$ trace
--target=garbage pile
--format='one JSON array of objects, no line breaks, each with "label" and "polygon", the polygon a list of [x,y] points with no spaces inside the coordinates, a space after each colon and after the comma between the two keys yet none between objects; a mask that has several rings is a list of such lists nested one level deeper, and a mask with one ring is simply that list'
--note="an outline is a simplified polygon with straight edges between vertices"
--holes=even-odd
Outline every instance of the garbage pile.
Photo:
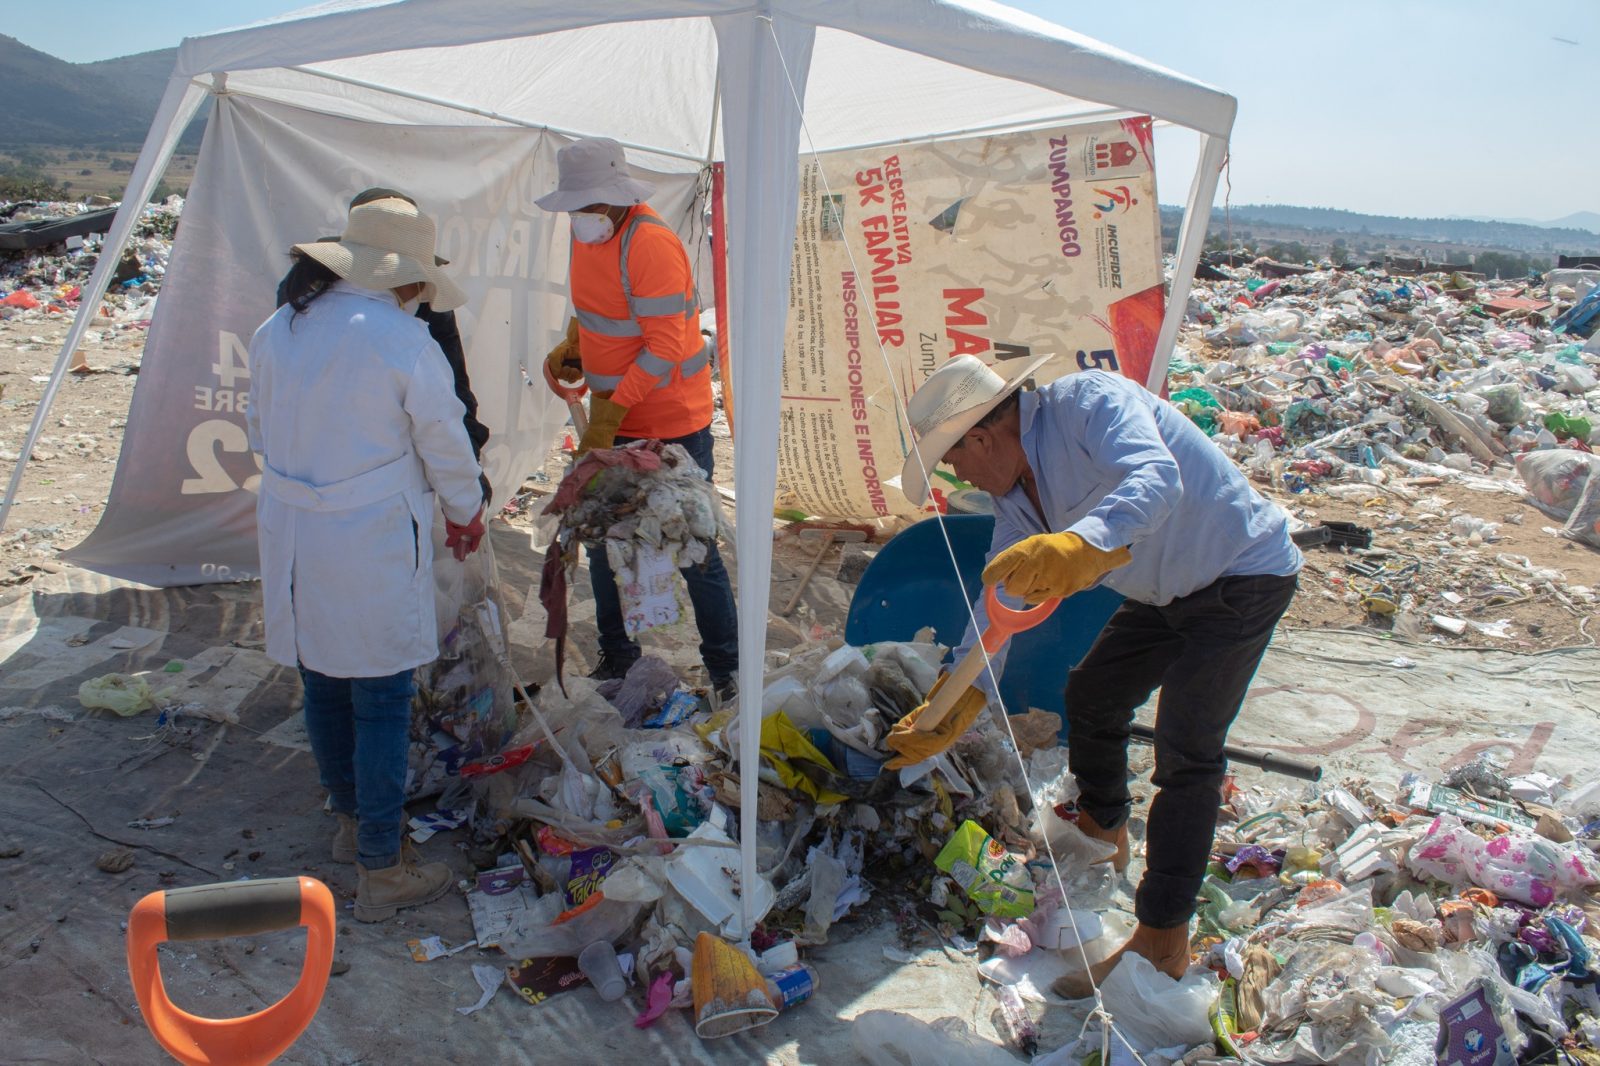
[{"label": "garbage pile", "polygon": [[1551,271],[1541,283],[1484,283],[1455,274],[1399,278],[1368,270],[1319,270],[1271,280],[1252,267],[1242,267],[1227,282],[1197,283],[1190,299],[1185,347],[1174,354],[1169,376],[1170,398],[1257,478],[1298,494],[1330,481],[1382,486],[1401,476],[1427,475],[1479,486],[1488,478],[1510,479],[1512,457],[1535,450],[1563,448],[1588,452],[1600,439],[1600,341],[1593,318],[1574,320],[1569,314],[1600,289],[1600,270]]},{"label": "garbage pile", "polygon": [[[77,312],[82,292],[98,262],[105,234],[103,230],[79,234],[70,223],[79,216],[96,215],[96,223],[109,228],[112,211],[74,202],[0,203],[0,232],[10,226],[18,238],[11,242],[0,241],[0,320],[29,321]],[[113,334],[147,330],[169,259],[184,199],[176,195],[144,209],[128,246],[118,264],[86,342],[92,345]]]},{"label": "garbage pile", "polygon": [[1301,797],[1258,789],[1234,790],[1225,805],[1214,860],[1205,883],[1197,939],[1206,963],[1224,978],[1210,1018],[1218,1051],[1262,1063],[1431,1062],[1437,1036],[1441,1062],[1600,1061],[1600,1000],[1595,986],[1600,916],[1600,781],[1572,790],[1545,774],[1512,777],[1485,756],[1430,782],[1409,774],[1391,795],[1356,781]]}]

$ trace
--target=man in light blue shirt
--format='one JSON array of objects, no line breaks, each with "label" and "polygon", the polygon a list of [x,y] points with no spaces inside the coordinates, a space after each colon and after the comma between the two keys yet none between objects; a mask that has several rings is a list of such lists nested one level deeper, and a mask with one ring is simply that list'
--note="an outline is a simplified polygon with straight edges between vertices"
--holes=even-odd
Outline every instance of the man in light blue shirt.
[{"label": "man in light blue shirt", "polygon": [[[1017,390],[1044,360],[1035,359],[1008,382],[973,356],[962,356],[945,363],[916,393],[907,410],[918,441],[902,474],[903,491],[917,505],[927,499],[927,473],[941,461],[994,498],[997,521],[984,583],[1000,585],[1010,600],[1037,603],[1102,583],[1127,597],[1080,664],[1071,671],[1066,694],[1070,767],[1080,788],[1078,828],[1115,846],[1118,871],[1128,863],[1127,746],[1135,709],[1161,687],[1155,729],[1155,795],[1148,818],[1146,870],[1136,895],[1137,930],[1122,950],[1139,953],[1176,978],[1189,963],[1189,926],[1210,853],[1225,770],[1224,741],[1278,620],[1293,598],[1302,561],[1282,511],[1258,495],[1228,458],[1179,410],[1120,375],[1093,370],[1067,376],[1030,393]],[[964,691],[946,722],[927,734],[910,730],[918,711],[896,727],[887,743],[912,762],[954,743],[993,694],[986,686]],[[1084,975],[1068,975],[1056,987],[1061,995],[1087,995],[1091,989]],[[1120,951],[1092,969],[1097,984],[1120,959]],[[957,658],[976,641],[970,628]]]}]

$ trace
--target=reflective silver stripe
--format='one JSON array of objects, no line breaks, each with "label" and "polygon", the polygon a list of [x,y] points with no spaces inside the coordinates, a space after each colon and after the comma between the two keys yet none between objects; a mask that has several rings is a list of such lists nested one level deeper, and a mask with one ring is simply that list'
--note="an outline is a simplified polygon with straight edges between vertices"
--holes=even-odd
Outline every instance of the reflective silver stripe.
[{"label": "reflective silver stripe", "polygon": [[575,315],[581,327],[591,332],[605,336],[618,337],[633,337],[642,335],[642,327],[635,318],[615,319],[593,312],[575,309]]},{"label": "reflective silver stripe", "polygon": [[708,340],[696,354],[683,362],[679,368],[679,379],[685,379],[693,376],[709,366],[712,355],[713,344]]},{"label": "reflective silver stripe", "polygon": [[597,393],[603,391],[614,392],[621,384],[623,377],[619,375],[604,375],[596,374],[585,371],[584,376],[585,382],[590,390]]},{"label": "reflective silver stripe", "polygon": [[669,374],[675,366],[672,362],[651,352],[648,348],[641,348],[634,361],[635,365],[640,366],[653,377],[659,377]]},{"label": "reflective silver stripe", "polygon": [[666,316],[683,314],[689,306],[687,299],[683,294],[653,297],[633,297],[631,304],[631,310],[636,317]]}]

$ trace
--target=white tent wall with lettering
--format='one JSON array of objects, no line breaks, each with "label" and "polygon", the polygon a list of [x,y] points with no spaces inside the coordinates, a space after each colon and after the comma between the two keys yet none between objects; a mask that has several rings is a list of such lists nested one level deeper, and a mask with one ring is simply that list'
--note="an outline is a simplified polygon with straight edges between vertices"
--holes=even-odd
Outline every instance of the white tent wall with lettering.
[{"label": "white tent wall with lettering", "polygon": [[[1164,380],[1236,109],[1229,95],[1029,15],[981,0],[585,0],[334,0],[276,20],[183,41],[171,80],[21,455],[27,456],[125,243],[182,130],[208,94],[234,94],[392,126],[506,126],[615,137],[656,170],[692,172],[715,160],[725,164],[728,223],[729,322],[734,402],[739,418],[735,468],[742,691],[761,690],[771,557],[770,508],[775,489],[779,386],[801,157],[821,151],[1141,114],[1199,133],[1201,145],[1150,385]],[[755,773],[743,774],[743,867],[754,876]],[[759,700],[750,699],[741,710],[741,762],[753,766],[759,756]],[[6,496],[8,509],[23,476],[19,461]],[[185,296],[169,289],[161,294],[161,308]]]}]

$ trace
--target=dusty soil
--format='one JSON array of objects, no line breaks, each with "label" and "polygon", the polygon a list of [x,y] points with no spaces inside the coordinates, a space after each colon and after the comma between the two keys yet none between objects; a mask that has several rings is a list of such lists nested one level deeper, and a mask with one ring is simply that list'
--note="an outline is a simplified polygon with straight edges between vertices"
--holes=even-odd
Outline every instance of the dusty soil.
[{"label": "dusty soil", "polygon": [[[1547,532],[1557,524],[1516,495],[1480,492],[1452,485],[1400,485],[1357,493],[1349,487],[1334,490],[1357,498],[1266,491],[1306,522],[1351,521],[1374,529],[1376,555],[1363,558],[1322,548],[1309,549],[1301,591],[1284,622],[1295,628],[1367,627],[1420,641],[1526,651],[1594,644],[1600,630],[1592,619],[1598,608],[1572,587],[1600,590],[1600,553]],[[142,329],[108,329],[83,351],[97,373],[67,376],[0,540],[0,585],[19,586],[60,567],[54,556],[84,538],[99,520],[111,484],[143,345]],[[14,463],[68,325],[64,315],[0,321],[0,459]],[[772,621],[788,643],[812,634],[813,628],[840,629],[851,589],[831,580],[838,571],[838,550],[829,554],[794,615]],[[816,548],[784,532],[779,521],[774,553],[772,594],[774,611],[787,601]],[[1451,532],[1451,518],[1469,514],[1500,525],[1494,540],[1473,546]],[[564,464],[558,448],[525,484],[534,515],[538,497],[553,490]],[[1480,624],[1509,619],[1504,638],[1470,628],[1457,637],[1432,624],[1433,614]],[[718,420],[718,481],[732,486],[732,443]],[[1524,557],[1535,567],[1559,571],[1565,580],[1547,585],[1504,563],[1510,557]],[[1362,601],[1374,589],[1400,609],[1397,614],[1372,613]],[[1351,571],[1351,563],[1388,563],[1390,572],[1373,579]],[[528,512],[508,518],[512,525],[531,529],[532,517]]]}]

